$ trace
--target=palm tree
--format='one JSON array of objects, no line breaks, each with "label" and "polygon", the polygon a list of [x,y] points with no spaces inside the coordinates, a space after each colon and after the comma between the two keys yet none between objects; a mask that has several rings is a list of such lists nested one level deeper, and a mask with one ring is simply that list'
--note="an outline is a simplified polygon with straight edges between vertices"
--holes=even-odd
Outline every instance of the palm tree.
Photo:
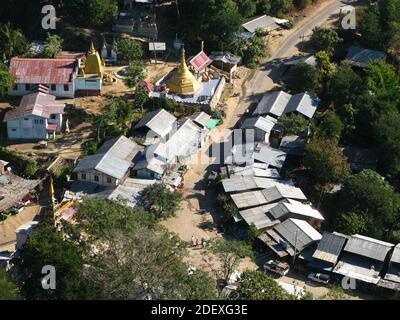
[{"label": "palm tree", "polygon": [[27,46],[27,42],[21,30],[13,28],[10,22],[1,26],[0,35],[3,41],[3,52],[7,55],[9,59],[13,56],[14,52],[21,52],[25,50]]}]

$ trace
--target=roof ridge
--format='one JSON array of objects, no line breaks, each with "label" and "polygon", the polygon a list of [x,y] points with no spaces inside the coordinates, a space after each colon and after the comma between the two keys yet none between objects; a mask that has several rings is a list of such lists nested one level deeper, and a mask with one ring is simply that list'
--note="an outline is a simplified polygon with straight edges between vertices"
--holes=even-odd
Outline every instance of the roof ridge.
[{"label": "roof ridge", "polygon": [[122,134],[113,144],[107,151],[103,153],[103,155],[100,160],[95,167],[96,171],[97,169],[100,165],[104,159],[116,144],[117,140],[118,142],[122,136]]}]

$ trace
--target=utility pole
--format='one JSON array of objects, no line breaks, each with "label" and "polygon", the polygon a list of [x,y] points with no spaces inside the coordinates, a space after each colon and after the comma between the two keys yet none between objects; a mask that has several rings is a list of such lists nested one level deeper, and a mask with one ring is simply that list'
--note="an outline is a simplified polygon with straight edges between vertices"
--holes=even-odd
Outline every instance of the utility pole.
[{"label": "utility pole", "polygon": [[297,247],[297,243],[298,229],[296,229],[295,238],[294,254],[293,259],[293,268],[294,268],[296,256]]}]

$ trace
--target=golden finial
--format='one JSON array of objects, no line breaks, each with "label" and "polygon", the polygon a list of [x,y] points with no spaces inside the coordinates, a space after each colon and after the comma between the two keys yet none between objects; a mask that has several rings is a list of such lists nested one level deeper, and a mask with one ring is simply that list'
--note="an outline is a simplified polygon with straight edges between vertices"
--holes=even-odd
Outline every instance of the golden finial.
[{"label": "golden finial", "polygon": [[96,51],[96,49],[95,49],[93,41],[91,42],[91,46],[89,50],[89,53],[94,54]]},{"label": "golden finial", "polygon": [[204,52],[204,41],[201,41],[201,52]]}]

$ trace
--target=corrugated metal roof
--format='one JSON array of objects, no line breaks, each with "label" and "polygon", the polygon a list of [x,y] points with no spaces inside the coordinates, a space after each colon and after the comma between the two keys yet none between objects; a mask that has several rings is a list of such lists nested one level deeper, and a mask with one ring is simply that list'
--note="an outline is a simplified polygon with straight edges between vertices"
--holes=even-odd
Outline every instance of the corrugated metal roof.
[{"label": "corrugated metal roof", "polygon": [[354,46],[351,46],[348,50],[347,54],[346,59],[349,63],[356,66],[365,67],[371,61],[373,61],[379,59],[384,59],[386,58],[386,54],[384,52],[372,50]]},{"label": "corrugated metal roof", "polygon": [[211,119],[210,115],[204,112],[199,112],[194,114],[189,118],[192,120],[196,123],[202,126],[202,127],[206,127],[209,122]]},{"label": "corrugated metal roof", "polygon": [[[261,190],[264,195],[267,202],[267,203],[274,202],[278,200],[286,198],[290,199],[303,200],[307,200],[307,198],[304,194],[301,189],[293,186],[282,184],[278,184],[271,187]],[[295,207],[297,206],[295,205],[294,205],[290,208],[294,210],[300,211],[300,209]]]},{"label": "corrugated metal roof", "polygon": [[105,142],[96,155],[87,156],[82,159],[74,170],[74,172],[82,172],[92,170],[96,170],[117,179],[122,179],[131,165],[134,157],[142,149],[135,142],[123,136]]},{"label": "corrugated metal roof", "polygon": [[311,119],[316,111],[319,103],[319,98],[310,96],[307,92],[303,92],[305,93],[300,93],[292,96],[285,108],[283,113],[287,114],[293,112],[297,112],[302,114]]},{"label": "corrugated metal roof", "polygon": [[241,128],[244,129],[252,129],[256,128],[261,130],[265,132],[270,132],[274,126],[277,122],[277,120],[276,119],[269,116],[264,117],[258,116],[260,117],[253,117],[245,119],[245,120],[242,124]]},{"label": "corrugated metal roof", "polygon": [[197,54],[197,55],[190,59],[189,59],[188,63],[196,70],[194,71],[199,71],[206,67],[207,66],[212,63],[212,61],[203,50]]},{"label": "corrugated metal roof", "polygon": [[[276,197],[271,195],[272,189],[277,187],[271,187],[273,188],[266,189],[259,191],[253,191],[245,192],[234,194],[230,194],[231,198],[239,209],[249,207],[253,207],[270,203],[288,197],[282,196]],[[305,198],[304,193],[302,196],[302,192],[297,190],[292,191],[288,190],[283,192],[290,197]],[[291,188],[300,189],[290,186],[288,186],[282,183],[278,184],[278,188]],[[278,180],[268,179],[272,182]],[[237,188],[241,187],[240,185],[236,185]]]},{"label": "corrugated metal roof", "polygon": [[40,117],[49,118],[51,114],[60,114],[64,112],[65,104],[56,102],[56,97],[51,95],[39,92],[30,94],[24,95],[21,101],[19,106],[17,108],[6,113],[4,120],[5,121],[29,115],[35,115]]},{"label": "corrugated metal roof", "polygon": [[266,144],[260,143],[258,143],[254,149],[253,158],[257,161],[268,164],[268,165],[279,169],[283,166],[286,159],[286,152],[285,152],[281,150],[275,149]]},{"label": "corrugated metal roof", "polygon": [[240,193],[236,194],[232,194],[230,195],[232,199],[237,207],[239,209],[258,206],[262,205],[267,204],[267,199],[266,201],[265,197],[261,191],[251,191],[249,192]]},{"label": "corrugated metal roof", "polygon": [[400,244],[397,244],[395,247],[390,261],[396,263],[400,264]]},{"label": "corrugated metal roof", "polygon": [[234,64],[238,64],[241,63],[242,59],[241,57],[234,55],[228,52],[211,52],[210,56],[210,60],[211,59],[215,61],[221,61],[224,63]]},{"label": "corrugated metal roof", "polygon": [[273,17],[265,15],[264,15],[247,22],[241,26],[249,32],[253,33],[259,28],[264,30],[271,31],[279,28],[279,25],[277,25]]},{"label": "corrugated metal roof", "polygon": [[323,236],[318,245],[317,250],[313,253],[313,258],[333,264],[335,264],[345,244],[347,239],[345,236],[327,232],[323,232]]},{"label": "corrugated metal roof", "polygon": [[394,245],[390,243],[385,242],[372,238],[359,235],[354,235],[350,237],[344,249],[345,251],[360,255],[366,257],[380,261],[384,261],[388,253]]},{"label": "corrugated metal roof", "polygon": [[221,181],[225,192],[229,193],[232,192],[236,192],[249,190],[256,189],[263,189],[279,185],[285,186],[289,186],[293,185],[293,181],[289,180],[284,180],[269,178],[258,177],[248,176],[236,176],[226,179],[224,179]]},{"label": "corrugated metal roof", "polygon": [[154,149],[154,154],[164,159],[168,162],[176,162],[177,158],[186,158],[192,155],[198,148],[202,138],[205,131],[200,129],[192,120],[186,119],[184,123],[180,125],[178,129],[172,133],[170,133],[169,139],[156,145]]},{"label": "corrugated metal roof", "polygon": [[288,154],[296,155],[302,153],[307,143],[307,139],[305,138],[300,137],[296,135],[290,135],[282,138],[280,146],[280,149],[284,151]]},{"label": "corrugated metal roof", "polygon": [[262,115],[271,114],[279,118],[283,113],[292,95],[289,94],[283,91],[274,91],[264,95],[258,104],[254,112],[253,111],[253,115]]},{"label": "corrugated metal roof", "polygon": [[76,69],[77,64],[75,59],[47,59],[25,58],[12,58],[10,65],[10,72],[15,78],[15,83],[42,84],[67,84],[72,82],[73,75]]},{"label": "corrugated metal roof", "polygon": [[176,118],[165,110],[161,109],[159,110],[147,113],[139,123],[135,125],[134,129],[138,129],[140,128],[147,127],[153,131],[161,137],[164,137],[175,128]]},{"label": "corrugated metal roof", "polygon": [[316,59],[315,55],[309,55],[305,56],[294,56],[289,59],[285,60],[284,63],[285,65],[290,66],[296,65],[300,63],[305,63],[314,66],[316,65]]},{"label": "corrugated metal roof", "polygon": [[300,216],[308,217],[323,221],[324,217],[320,214],[318,210],[314,209],[311,205],[302,203],[298,201],[290,199],[285,200],[287,201],[281,203],[277,206],[271,209],[271,213],[277,220],[290,214],[294,214]]},{"label": "corrugated metal roof", "polygon": [[275,222],[267,216],[267,212],[269,212],[272,207],[276,206],[276,204],[267,204],[269,205],[265,205],[245,210],[240,211],[240,214],[249,226],[253,224],[260,230],[270,227],[277,223],[278,222]]},{"label": "corrugated metal roof", "polygon": [[379,282],[380,278],[379,274],[384,264],[370,259],[363,258],[365,257],[345,253],[341,259],[334,268],[333,272],[339,274],[365,282],[370,283],[376,284]]},{"label": "corrugated metal roof", "polygon": [[[321,239],[322,235],[310,225],[305,221],[291,218],[284,221],[273,228],[273,231],[281,236],[292,249],[293,251],[287,251],[293,256],[295,246],[298,253],[311,244]],[[267,233],[271,233],[268,230]]]}]

